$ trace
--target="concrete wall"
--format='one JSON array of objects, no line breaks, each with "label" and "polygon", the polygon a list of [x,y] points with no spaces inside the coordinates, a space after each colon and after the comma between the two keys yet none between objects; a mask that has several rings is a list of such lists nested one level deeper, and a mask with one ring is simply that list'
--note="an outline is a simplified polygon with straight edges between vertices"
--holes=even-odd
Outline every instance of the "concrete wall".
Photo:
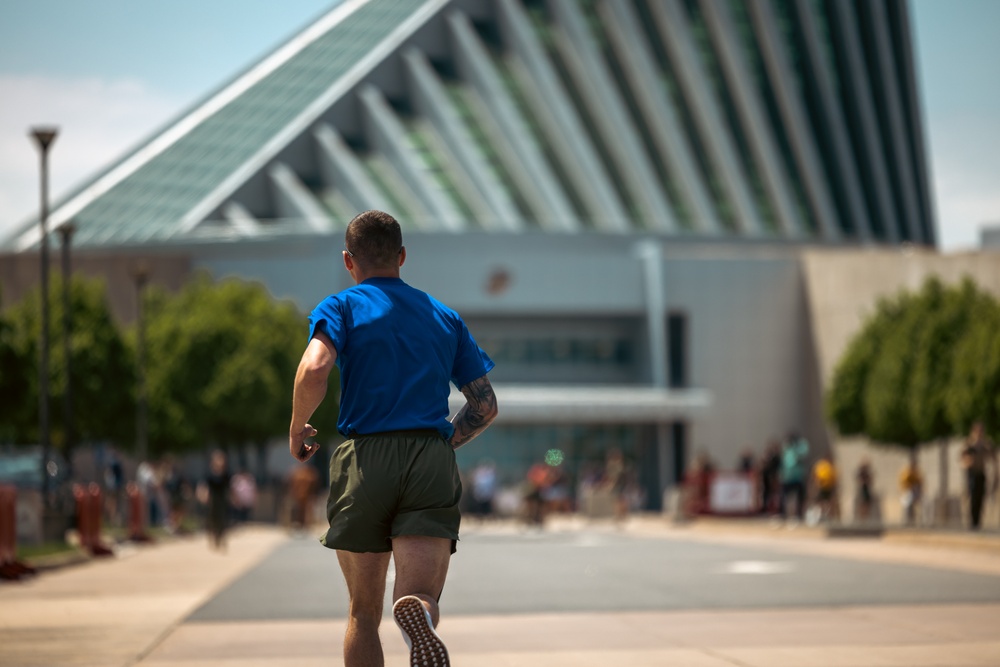
[{"label": "concrete wall", "polygon": [[794,430],[804,432],[819,447],[825,447],[820,431],[805,421],[802,357],[806,325],[800,299],[797,260],[784,257],[739,259],[708,255],[688,258],[666,259],[667,307],[688,313],[692,386],[708,388],[715,398],[711,416],[691,423],[690,441],[694,453],[703,448],[710,452],[723,469],[735,467],[739,453],[747,447],[760,454],[766,442]]},{"label": "concrete wall", "polygon": [[[147,271],[149,284],[156,284],[172,290],[178,289],[190,276],[193,267],[188,252],[174,253],[159,251],[145,252],[136,254],[110,251],[84,251],[73,251],[71,259],[72,273],[86,277],[103,279],[106,283],[109,303],[112,313],[119,322],[125,324],[133,322],[136,316],[136,287],[135,276],[137,268],[142,267]],[[18,302],[30,291],[37,288],[40,278],[40,259],[37,253],[0,255],[0,309]],[[51,275],[61,275],[60,255],[57,246],[50,256]],[[49,297],[56,300],[61,296],[53,293]]]},{"label": "concrete wall", "polygon": [[[766,442],[793,429],[804,432],[815,444],[815,451],[826,450],[825,430],[808,415],[803,362],[808,342],[797,250],[787,247],[714,244],[665,244],[663,286],[668,311],[684,312],[688,319],[689,385],[712,390],[715,400],[710,417],[689,423],[690,460],[698,449],[706,449],[723,468],[735,466],[738,455],[746,447],[761,453]],[[437,296],[475,323],[566,320],[599,323],[605,320],[634,323],[643,365],[633,382],[649,383],[644,284],[636,237],[602,234],[554,235],[446,234],[414,234],[404,239],[408,254],[402,273],[406,281]],[[293,298],[305,312],[326,295],[348,286],[350,280],[341,263],[342,240],[327,237],[301,242],[250,244],[199,251],[192,264],[220,276],[234,274],[264,281],[276,296]],[[554,335],[565,328],[552,324]],[[534,376],[521,381],[539,381]]]},{"label": "concrete wall", "polygon": [[810,250],[803,253],[802,267],[807,293],[809,313],[814,331],[818,364],[823,385],[827,384],[835,366],[851,338],[864,322],[874,311],[879,298],[895,295],[902,290],[918,291],[928,277],[937,274],[945,283],[958,283],[965,275],[973,278],[979,286],[1000,297],[1000,254],[987,252],[943,255],[932,251],[905,248],[889,250]]}]

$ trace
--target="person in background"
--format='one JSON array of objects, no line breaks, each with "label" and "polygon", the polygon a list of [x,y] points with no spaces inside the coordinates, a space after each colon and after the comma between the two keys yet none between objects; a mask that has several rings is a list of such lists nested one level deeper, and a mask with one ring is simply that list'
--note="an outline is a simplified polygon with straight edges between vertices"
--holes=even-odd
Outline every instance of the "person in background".
[{"label": "person in background", "polygon": [[[971,530],[978,530],[981,524],[982,512],[987,489],[992,493],[996,493],[998,482],[997,460],[994,443],[986,434],[982,422],[976,422],[973,426],[961,454],[960,464],[965,471],[969,506],[969,526]],[[990,481],[988,474],[992,470],[992,481]]]},{"label": "person in background", "polygon": [[873,473],[870,460],[866,457],[861,462],[858,467],[856,474],[857,493],[856,502],[856,510],[855,515],[857,520],[864,522],[871,519],[874,507],[874,473]]},{"label": "person in background", "polygon": [[906,525],[915,525],[917,520],[917,513],[921,503],[924,480],[916,459],[916,453],[913,452],[909,461],[902,470],[900,476],[901,503],[903,510],[903,514]]},{"label": "person in background", "polygon": [[109,454],[109,460],[104,472],[104,478],[109,520],[112,524],[120,526],[124,524],[124,515],[125,473],[120,457],[116,451],[111,450]]},{"label": "person in background", "polygon": [[257,495],[257,485],[254,477],[247,469],[242,469],[231,479],[231,500],[234,512],[234,518],[237,523],[244,523],[250,520],[256,507]]},{"label": "person in background", "polygon": [[545,511],[544,494],[551,481],[550,467],[541,461],[532,465],[526,473],[522,492],[523,500],[524,519],[529,526],[543,527],[545,518]]},{"label": "person in background", "polygon": [[187,482],[181,474],[174,458],[169,456],[164,459],[163,466],[163,478],[162,485],[167,498],[168,511],[167,524],[167,530],[172,533],[183,533],[183,523],[185,515],[186,504],[189,493]]},{"label": "person in background", "polygon": [[549,482],[542,494],[545,515],[560,514],[567,514],[572,511],[571,490],[570,478],[564,466],[560,464],[549,464]]},{"label": "person in background", "polygon": [[692,517],[711,511],[710,500],[712,482],[715,475],[715,464],[707,450],[701,449],[694,459],[685,475],[683,505],[686,516]]},{"label": "person in background", "polygon": [[809,444],[807,440],[793,432],[788,435],[781,457],[781,482],[782,486],[781,509],[781,517],[787,518],[789,500],[794,499],[796,509],[795,514],[800,521],[804,518],[806,494],[806,460],[809,450]]},{"label": "person in background", "polygon": [[226,454],[220,450],[214,450],[211,454],[208,474],[199,494],[203,502],[207,504],[206,524],[211,546],[218,551],[225,552],[227,546],[226,539],[229,526],[230,510],[231,474],[228,468]]},{"label": "person in background", "polygon": [[471,472],[472,514],[481,518],[492,516],[494,510],[493,505],[498,485],[496,466],[492,460],[487,459],[479,463]]},{"label": "person in background", "polygon": [[139,490],[146,502],[147,521],[150,527],[157,527],[162,525],[164,517],[161,509],[160,496],[161,483],[160,474],[153,462],[143,461],[137,466],[136,479]]},{"label": "person in background", "polygon": [[603,480],[603,485],[610,491],[613,502],[613,513],[615,522],[621,524],[627,518],[629,509],[628,498],[628,471],[624,455],[621,450],[615,447],[608,452],[606,459]]},{"label": "person in background", "polygon": [[319,481],[319,473],[313,465],[308,464],[298,465],[293,468],[289,475],[288,483],[289,499],[291,503],[291,525],[294,530],[308,530],[312,523],[314,502],[318,491]]},{"label": "person in background", "polygon": [[824,522],[838,518],[836,497],[837,477],[836,468],[828,457],[821,457],[813,466],[812,476],[815,489],[816,506],[818,510],[817,521]]},{"label": "person in background", "polygon": [[763,463],[760,470],[761,504],[762,513],[773,515],[779,513],[781,504],[781,486],[780,482],[781,468],[781,446],[779,441],[775,439],[769,443],[764,455]]}]

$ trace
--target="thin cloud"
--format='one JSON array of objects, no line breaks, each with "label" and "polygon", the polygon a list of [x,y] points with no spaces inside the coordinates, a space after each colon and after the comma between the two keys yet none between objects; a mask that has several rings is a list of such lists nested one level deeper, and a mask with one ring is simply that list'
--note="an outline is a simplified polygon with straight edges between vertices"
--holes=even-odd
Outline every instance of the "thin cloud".
[{"label": "thin cloud", "polygon": [[5,102],[0,108],[0,236],[37,213],[39,206],[39,155],[29,135],[30,127],[40,125],[59,126],[59,135],[50,150],[50,200],[54,202],[119,157],[181,111],[186,103],[156,90],[138,80],[69,79],[3,74],[0,78],[0,96]]},{"label": "thin cloud", "polygon": [[1000,180],[1000,124],[990,114],[964,114],[959,116],[932,118],[929,123],[929,140],[932,150],[932,170],[936,203],[940,245],[943,250],[971,249],[980,246],[980,229],[985,225],[1000,224],[1000,190],[996,187]]}]

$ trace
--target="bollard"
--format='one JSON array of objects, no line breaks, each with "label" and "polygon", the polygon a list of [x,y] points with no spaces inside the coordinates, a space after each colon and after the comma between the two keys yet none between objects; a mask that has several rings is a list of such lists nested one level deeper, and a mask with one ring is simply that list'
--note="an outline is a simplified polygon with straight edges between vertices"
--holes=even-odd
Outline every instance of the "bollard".
[{"label": "bollard", "polygon": [[87,506],[87,510],[90,516],[89,521],[89,528],[91,532],[90,542],[89,540],[91,554],[95,556],[107,556],[112,555],[113,551],[101,542],[101,529],[103,506],[103,495],[100,486],[95,482],[90,482],[88,489],[89,502]]},{"label": "bollard", "polygon": [[113,553],[111,549],[101,543],[100,538],[102,503],[101,490],[98,484],[92,482],[88,487],[78,484],[73,484],[73,494],[76,505],[77,528],[80,536],[80,546],[87,552],[95,556],[107,556]]},{"label": "bollard", "polygon": [[90,498],[86,489],[81,484],[74,484],[72,488],[73,496],[75,501],[77,529],[79,536],[81,548],[90,553],[92,546],[92,537],[91,520],[92,516],[89,510]]},{"label": "bollard", "polygon": [[16,566],[16,492],[12,486],[0,486],[0,579],[15,580],[21,577]]},{"label": "bollard", "polygon": [[126,488],[126,494],[128,499],[129,511],[129,539],[136,542],[151,542],[152,538],[148,534],[145,529],[146,522],[145,511],[145,500],[136,483],[130,481]]}]

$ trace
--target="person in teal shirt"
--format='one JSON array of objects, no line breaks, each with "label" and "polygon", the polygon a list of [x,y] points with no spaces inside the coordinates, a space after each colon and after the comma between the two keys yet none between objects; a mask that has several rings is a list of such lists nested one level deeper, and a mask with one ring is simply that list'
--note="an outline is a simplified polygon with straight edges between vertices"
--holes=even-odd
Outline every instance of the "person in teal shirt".
[{"label": "person in teal shirt", "polygon": [[781,507],[781,514],[783,518],[788,516],[788,507],[789,499],[794,495],[795,501],[795,513],[799,521],[803,519],[805,510],[806,472],[806,460],[809,450],[809,443],[805,438],[793,432],[787,437],[781,457],[781,466],[780,471],[782,488]]}]

